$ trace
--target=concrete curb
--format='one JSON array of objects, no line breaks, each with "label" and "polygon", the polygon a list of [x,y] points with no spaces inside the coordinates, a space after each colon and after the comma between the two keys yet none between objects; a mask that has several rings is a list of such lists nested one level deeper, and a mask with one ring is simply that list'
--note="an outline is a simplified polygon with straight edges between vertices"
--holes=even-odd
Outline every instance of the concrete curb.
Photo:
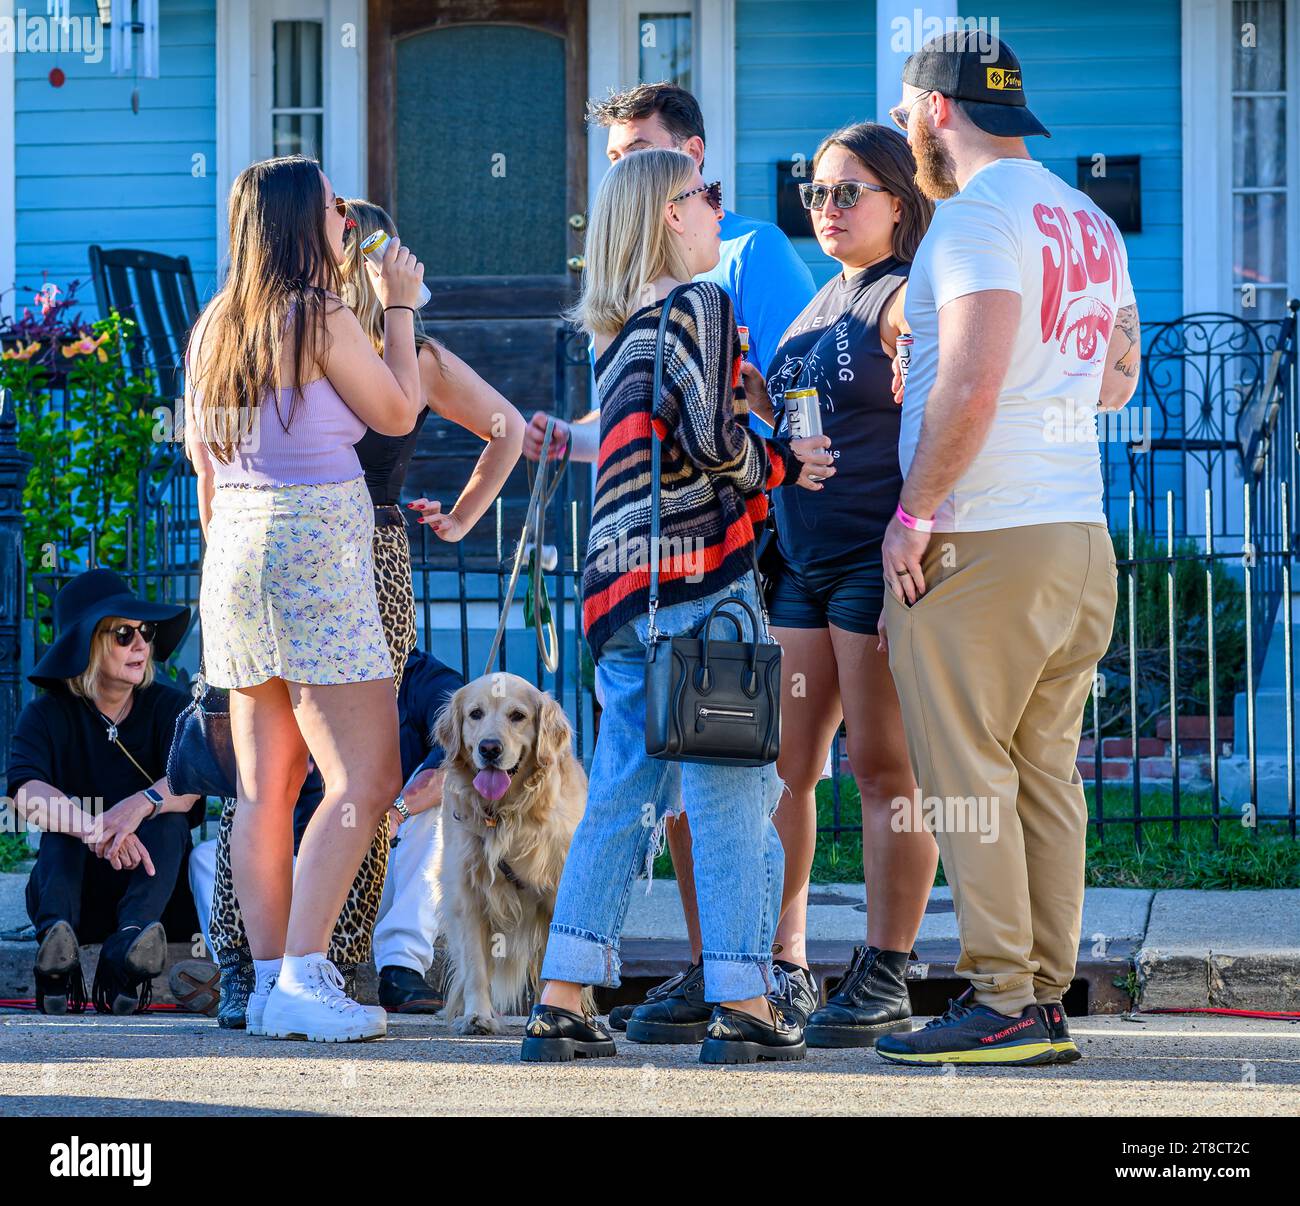
[{"label": "concrete curb", "polygon": [[1212,891],[1170,890],[1156,893],[1143,944],[1134,961],[1141,1009],[1219,1008],[1289,1012],[1300,1011],[1300,890],[1281,889],[1252,891]]}]

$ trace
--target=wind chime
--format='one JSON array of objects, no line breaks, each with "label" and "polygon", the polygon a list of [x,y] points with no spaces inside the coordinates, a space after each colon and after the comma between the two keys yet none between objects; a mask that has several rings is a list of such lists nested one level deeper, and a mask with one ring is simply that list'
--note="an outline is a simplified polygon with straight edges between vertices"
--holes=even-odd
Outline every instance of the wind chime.
[{"label": "wind chime", "polygon": [[[111,0],[110,70],[116,75],[125,75],[133,71],[133,34],[140,34],[140,66],[134,73],[137,77],[158,78],[159,43],[158,0]],[[137,17],[133,20],[133,9],[137,11]]]}]

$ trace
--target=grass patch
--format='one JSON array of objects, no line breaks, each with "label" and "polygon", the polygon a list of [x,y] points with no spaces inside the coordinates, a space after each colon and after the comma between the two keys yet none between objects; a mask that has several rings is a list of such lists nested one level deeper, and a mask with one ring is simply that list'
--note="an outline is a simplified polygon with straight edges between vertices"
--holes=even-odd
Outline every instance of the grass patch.
[{"label": "grass patch", "polygon": [[34,857],[35,853],[28,845],[24,834],[0,833],[0,873],[16,871],[22,865]]},{"label": "grass patch", "polygon": [[[1095,826],[1089,825],[1085,884],[1090,887],[1225,889],[1300,888],[1300,840],[1291,839],[1284,823],[1261,821],[1256,831],[1242,826],[1236,814],[1225,814],[1216,846],[1210,821],[1184,821],[1177,841],[1170,822],[1143,823],[1141,850],[1137,845],[1132,824],[1105,826],[1104,841],[1099,840]],[[839,819],[843,832],[819,834],[811,876],[813,883],[854,883],[862,880],[861,805],[856,783],[849,777],[840,777]],[[1132,815],[1132,795],[1127,787],[1110,786],[1104,790],[1104,816],[1116,817]],[[1173,809],[1169,791],[1143,787],[1143,814],[1169,816]],[[824,779],[817,788],[818,826],[827,828],[836,822],[830,782]],[[1182,791],[1180,804],[1183,813],[1210,813],[1210,793]],[[673,878],[671,859],[665,851],[655,862],[656,877]],[[1090,815],[1096,810],[1091,787],[1087,791]],[[940,865],[935,883],[942,886],[947,883]]]}]

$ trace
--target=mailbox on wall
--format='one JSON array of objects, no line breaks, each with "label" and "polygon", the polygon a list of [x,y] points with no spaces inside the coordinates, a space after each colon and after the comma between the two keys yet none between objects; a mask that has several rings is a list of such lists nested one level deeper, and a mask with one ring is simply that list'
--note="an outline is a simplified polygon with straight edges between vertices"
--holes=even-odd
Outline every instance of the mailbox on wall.
[{"label": "mailbox on wall", "polygon": [[1140,232],[1142,228],[1140,156],[1132,155],[1119,156],[1097,155],[1077,158],[1077,187],[1095,201],[1100,209],[1115,221],[1121,233]]},{"label": "mailbox on wall", "polygon": [[[811,178],[811,156],[798,161],[790,160],[777,161],[775,165],[775,197],[776,224],[789,238],[805,238],[814,236],[809,215],[800,202],[798,184]],[[795,176],[796,168],[803,175]]]}]

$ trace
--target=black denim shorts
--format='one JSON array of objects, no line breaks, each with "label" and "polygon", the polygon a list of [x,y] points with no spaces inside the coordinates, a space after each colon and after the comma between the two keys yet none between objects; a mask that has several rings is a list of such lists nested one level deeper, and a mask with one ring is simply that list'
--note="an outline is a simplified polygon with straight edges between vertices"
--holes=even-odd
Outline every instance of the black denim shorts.
[{"label": "black denim shorts", "polygon": [[769,604],[770,622],[775,627],[804,628],[825,628],[831,625],[857,634],[874,635],[883,605],[883,582],[880,560],[858,561],[840,566],[798,567],[784,562],[774,575]]}]

